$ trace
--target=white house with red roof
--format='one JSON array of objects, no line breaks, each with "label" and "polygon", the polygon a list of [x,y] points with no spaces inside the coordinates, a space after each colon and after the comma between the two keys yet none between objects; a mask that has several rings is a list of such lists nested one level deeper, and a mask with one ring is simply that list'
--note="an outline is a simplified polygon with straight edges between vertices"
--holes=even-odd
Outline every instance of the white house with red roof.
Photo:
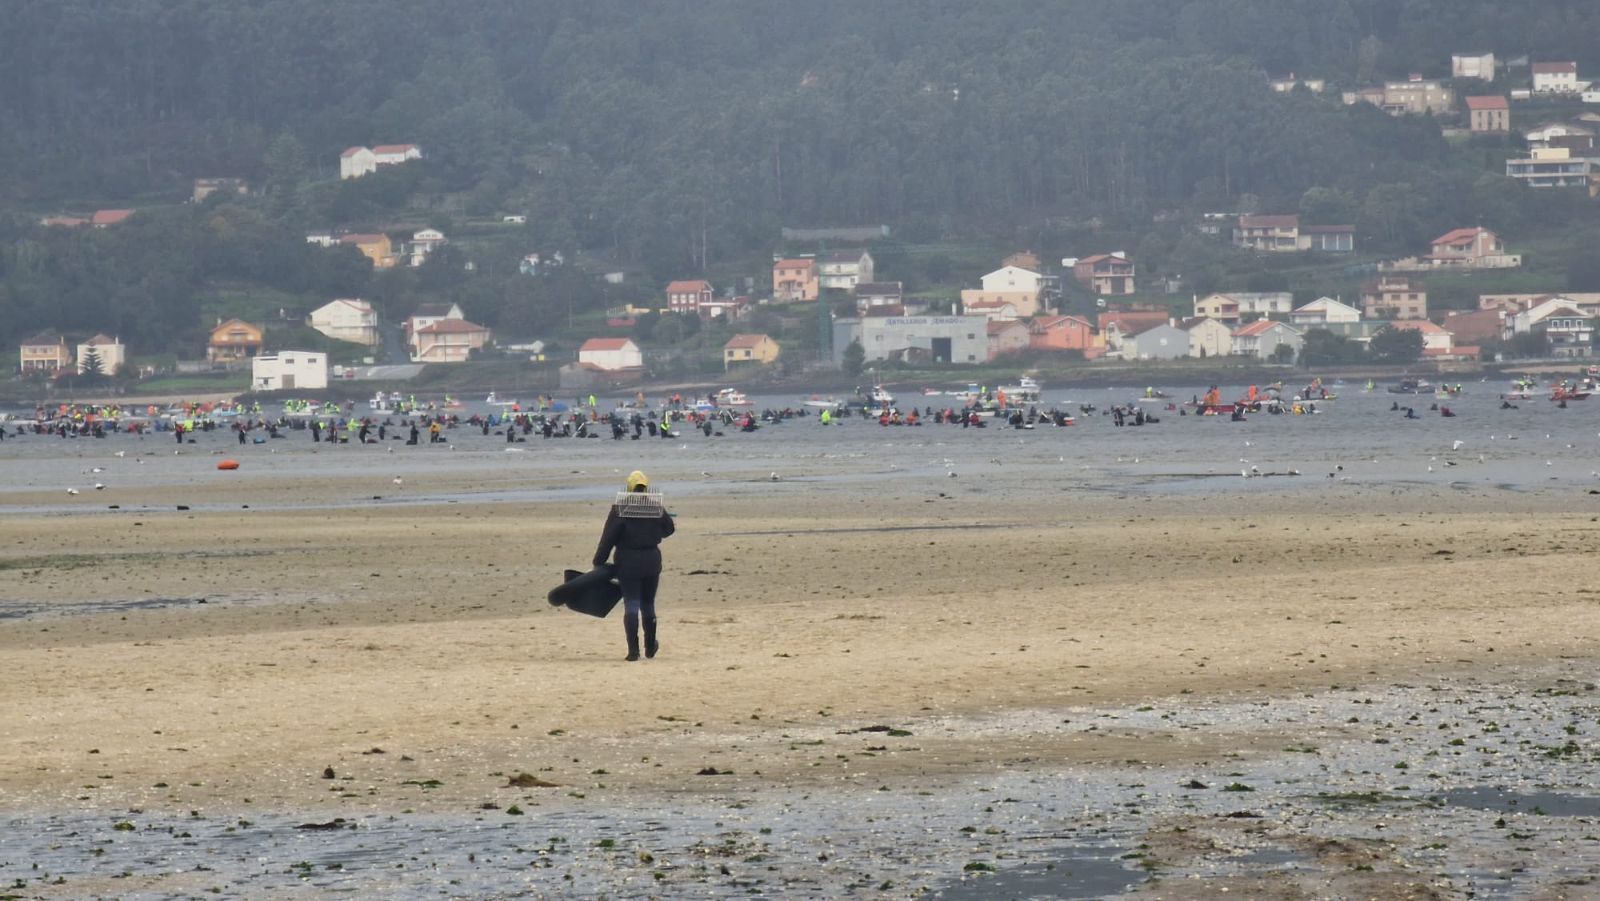
[{"label": "white house with red roof", "polygon": [[1533,93],[1578,94],[1588,87],[1588,83],[1580,81],[1578,77],[1578,67],[1576,61],[1557,61],[1549,62],[1533,63],[1531,67]]},{"label": "white house with red roof", "polygon": [[379,343],[377,314],[371,304],[358,298],[340,298],[332,301],[312,311],[306,320],[309,327],[333,339],[372,347]]},{"label": "white house with red roof", "polygon": [[446,318],[435,321],[412,332],[409,337],[411,361],[425,363],[454,363],[468,361],[472,352],[483,347],[490,340],[490,329],[463,319]]},{"label": "white house with red roof", "polygon": [[1236,355],[1255,357],[1259,359],[1269,359],[1273,357],[1279,345],[1288,345],[1297,356],[1303,343],[1301,332],[1286,323],[1263,319],[1245,325],[1233,331],[1232,353]]},{"label": "white house with red roof", "polygon": [[1435,267],[1487,268],[1512,268],[1520,265],[1520,256],[1507,254],[1503,241],[1491,230],[1480,227],[1455,229],[1431,241],[1432,251],[1427,260]]},{"label": "white house with red roof", "polygon": [[380,166],[387,165],[397,165],[412,160],[419,159],[423,156],[420,149],[416,144],[400,144],[378,145],[372,148],[376,164]]},{"label": "white house with red roof", "polygon": [[420,159],[423,153],[416,144],[391,144],[372,147],[352,146],[341,153],[340,164],[340,180],[356,178],[375,172],[379,166],[398,165],[411,160]]},{"label": "white house with red roof", "polygon": [[1467,96],[1465,100],[1469,115],[1469,131],[1475,134],[1508,134],[1510,130],[1510,113],[1508,101],[1504,96],[1490,95],[1488,96]]},{"label": "white house with red roof", "polygon": [[1130,295],[1135,293],[1136,264],[1120,251],[1093,255],[1073,261],[1072,267],[1075,279],[1097,294],[1113,296]]},{"label": "white house with red roof", "polygon": [[428,303],[419,305],[405,323],[405,331],[409,342],[411,334],[438,321],[446,319],[464,320],[464,313],[456,303]]},{"label": "white house with red roof", "polygon": [[643,368],[643,361],[641,349],[630,338],[591,338],[579,347],[578,364],[609,372]]},{"label": "white house with red roof", "polygon": [[1292,325],[1303,325],[1314,326],[1335,323],[1352,323],[1360,321],[1362,314],[1360,309],[1343,303],[1337,299],[1323,296],[1291,311],[1289,320]]},{"label": "white house with red roof", "polygon": [[669,283],[665,290],[669,312],[699,315],[701,305],[710,302],[714,296],[714,289],[707,280],[676,280]]}]

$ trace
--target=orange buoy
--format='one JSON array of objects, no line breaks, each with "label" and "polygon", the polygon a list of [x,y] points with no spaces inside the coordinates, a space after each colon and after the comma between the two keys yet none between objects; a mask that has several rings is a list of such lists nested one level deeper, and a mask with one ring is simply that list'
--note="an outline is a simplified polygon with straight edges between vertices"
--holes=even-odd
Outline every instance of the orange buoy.
[{"label": "orange buoy", "polygon": [[238,469],[240,465],[238,461],[231,459],[224,459],[217,464],[217,469],[222,470],[234,470]]}]

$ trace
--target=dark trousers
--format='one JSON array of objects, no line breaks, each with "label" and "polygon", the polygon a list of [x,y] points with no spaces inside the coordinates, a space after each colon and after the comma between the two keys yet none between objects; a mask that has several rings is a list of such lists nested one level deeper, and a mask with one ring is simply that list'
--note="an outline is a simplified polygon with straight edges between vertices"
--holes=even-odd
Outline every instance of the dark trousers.
[{"label": "dark trousers", "polygon": [[636,579],[618,578],[625,606],[625,615],[628,619],[636,621],[641,613],[646,621],[652,621],[656,617],[655,600],[660,577],[659,575]]}]

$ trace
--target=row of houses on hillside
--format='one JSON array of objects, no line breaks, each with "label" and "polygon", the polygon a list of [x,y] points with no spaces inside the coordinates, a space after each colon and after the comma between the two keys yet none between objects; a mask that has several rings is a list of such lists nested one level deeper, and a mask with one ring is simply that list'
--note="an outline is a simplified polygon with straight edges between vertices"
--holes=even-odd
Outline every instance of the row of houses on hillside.
[{"label": "row of houses on hillside", "polygon": [[823,290],[831,289],[853,294],[859,285],[874,283],[875,262],[869,251],[851,250],[789,257],[775,256],[771,272],[773,299],[782,302],[801,302],[818,300]]},{"label": "row of houses on hillside", "polygon": [[370,260],[375,269],[388,269],[403,264],[412,267],[422,266],[434,251],[448,243],[446,236],[437,229],[425,228],[412,233],[410,240],[396,243],[386,233],[348,233],[318,232],[306,234],[306,243],[326,248],[345,246],[354,247]]},{"label": "row of houses on hillside", "polygon": [[19,372],[24,375],[37,374],[59,375],[69,373],[83,374],[94,368],[102,375],[116,375],[126,367],[126,347],[119,339],[101,333],[74,344],[58,332],[45,332],[31,336],[19,343]]},{"label": "row of houses on hillside", "polygon": [[[612,377],[637,373],[645,368],[642,349],[631,338],[609,337],[598,337],[586,340],[579,348],[575,368]],[[756,333],[734,335],[726,341],[721,350],[725,372],[739,367],[768,365],[777,361],[781,355],[781,345],[768,335]],[[564,386],[573,379],[567,378]]]},{"label": "row of houses on hillside", "polygon": [[1276,253],[1311,251],[1330,253],[1352,253],[1355,248],[1355,227],[1351,225],[1302,225],[1299,215],[1240,215],[1233,232],[1232,243],[1236,246],[1254,251]]},{"label": "row of houses on hillside", "polygon": [[374,173],[381,167],[400,165],[413,160],[421,159],[423,155],[421,150],[416,144],[390,144],[371,147],[353,146],[346,149],[340,155],[340,180],[358,178]]}]

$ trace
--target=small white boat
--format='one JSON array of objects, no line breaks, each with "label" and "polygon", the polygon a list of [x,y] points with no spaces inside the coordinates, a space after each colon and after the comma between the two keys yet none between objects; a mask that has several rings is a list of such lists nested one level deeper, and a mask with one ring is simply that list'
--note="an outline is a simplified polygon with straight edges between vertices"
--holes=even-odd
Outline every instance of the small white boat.
[{"label": "small white boat", "polygon": [[870,390],[863,395],[866,401],[872,406],[878,408],[892,407],[894,400],[894,396],[881,385],[873,385]]},{"label": "small white boat", "polygon": [[717,407],[745,407],[755,405],[742,392],[732,388],[724,388],[717,392],[715,402]]},{"label": "small white boat", "polygon": [[815,409],[837,410],[844,407],[845,403],[833,397],[821,398],[814,395],[801,403],[804,408]]},{"label": "small white boat", "polygon": [[511,399],[507,400],[498,398],[497,393],[492,390],[485,399],[485,403],[492,406],[499,406],[506,407],[519,405],[519,401],[515,399]]}]

